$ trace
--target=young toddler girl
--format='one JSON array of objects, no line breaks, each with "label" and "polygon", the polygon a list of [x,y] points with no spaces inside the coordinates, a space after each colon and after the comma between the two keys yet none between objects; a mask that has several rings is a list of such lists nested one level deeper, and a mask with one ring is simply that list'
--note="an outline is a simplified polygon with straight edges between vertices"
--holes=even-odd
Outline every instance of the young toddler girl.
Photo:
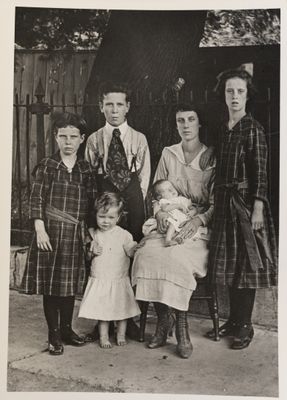
[{"label": "young toddler girl", "polygon": [[92,260],[90,276],[87,285],[81,304],[78,317],[99,320],[100,347],[105,348],[112,348],[109,338],[109,321],[117,321],[117,332],[116,341],[117,345],[121,346],[126,344],[125,336],[127,323],[127,319],[140,314],[140,310],[134,297],[134,294],[130,282],[129,274],[130,260],[137,248],[137,244],[133,239],[131,234],[117,225],[123,209],[123,201],[117,193],[104,192],[95,202],[96,224],[96,229],[89,229],[93,239],[90,249],[94,256]]}]

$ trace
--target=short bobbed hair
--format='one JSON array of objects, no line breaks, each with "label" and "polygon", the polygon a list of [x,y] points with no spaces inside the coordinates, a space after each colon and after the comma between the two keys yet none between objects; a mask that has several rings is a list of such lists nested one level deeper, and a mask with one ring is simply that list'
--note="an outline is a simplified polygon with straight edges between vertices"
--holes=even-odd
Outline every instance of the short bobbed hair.
[{"label": "short bobbed hair", "polygon": [[52,133],[57,134],[60,128],[64,128],[68,126],[72,126],[77,128],[78,129],[79,129],[81,135],[83,135],[87,133],[87,124],[85,120],[79,115],[74,113],[66,112],[57,112],[57,111],[51,114],[51,125]]},{"label": "short bobbed hair", "polygon": [[174,108],[174,115],[176,116],[177,113],[180,112],[192,111],[196,113],[198,117],[199,121],[200,124],[203,125],[202,111],[199,106],[195,103],[178,103]]}]

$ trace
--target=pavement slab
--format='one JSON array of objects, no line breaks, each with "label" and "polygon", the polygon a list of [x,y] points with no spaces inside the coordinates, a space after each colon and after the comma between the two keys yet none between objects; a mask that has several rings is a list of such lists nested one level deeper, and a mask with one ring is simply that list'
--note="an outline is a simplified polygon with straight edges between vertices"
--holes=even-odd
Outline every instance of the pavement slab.
[{"label": "pavement slab", "polygon": [[[15,291],[10,292],[8,367],[8,391],[51,391],[55,390],[68,391],[98,391],[102,392],[192,394],[278,397],[278,347],[276,331],[255,326],[255,338],[249,347],[241,351],[230,350],[230,338],[225,338],[218,342],[205,338],[204,334],[212,325],[210,319],[189,316],[190,333],[194,349],[191,357],[187,361],[180,358],[175,354],[176,342],[174,337],[169,338],[166,346],[153,350],[146,348],[144,343],[129,341],[127,346],[120,347],[113,344],[113,349],[101,349],[97,342],[80,347],[65,346],[63,356],[53,357],[46,352],[47,330],[42,308],[42,296],[28,296],[20,294]],[[79,302],[77,301],[74,318],[74,329],[81,334],[89,332],[94,327],[94,322],[77,318]],[[150,337],[155,327],[155,319],[152,315],[147,321],[146,340]],[[34,377],[29,388],[29,377]]]}]

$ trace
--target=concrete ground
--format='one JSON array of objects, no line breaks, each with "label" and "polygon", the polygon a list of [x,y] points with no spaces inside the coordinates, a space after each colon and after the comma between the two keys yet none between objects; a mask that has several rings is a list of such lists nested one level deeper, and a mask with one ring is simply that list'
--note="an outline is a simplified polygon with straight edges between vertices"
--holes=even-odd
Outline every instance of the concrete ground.
[{"label": "concrete ground", "polygon": [[[108,350],[101,349],[96,342],[80,348],[65,346],[64,356],[52,357],[46,351],[47,330],[42,310],[42,297],[21,295],[15,291],[10,291],[8,370],[7,392],[103,392],[189,394],[278,397],[278,359],[277,332],[255,326],[255,337],[250,347],[241,351],[229,350],[230,339],[226,338],[217,343],[205,338],[204,334],[212,325],[210,320],[191,316],[189,317],[190,329],[194,350],[190,359],[184,360],[176,356],[175,351],[176,342],[174,338],[169,339],[167,346],[153,350],[147,349],[143,343],[131,341],[124,347],[115,346]],[[93,327],[93,321],[76,318],[79,303],[78,301],[75,312],[74,329],[83,335]],[[150,338],[155,326],[155,319],[152,315],[148,320],[146,338]]]}]

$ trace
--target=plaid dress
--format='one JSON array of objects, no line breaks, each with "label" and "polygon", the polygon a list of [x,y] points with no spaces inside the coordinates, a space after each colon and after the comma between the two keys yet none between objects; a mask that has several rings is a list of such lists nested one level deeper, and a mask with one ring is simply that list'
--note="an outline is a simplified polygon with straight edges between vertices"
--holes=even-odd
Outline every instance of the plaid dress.
[{"label": "plaid dress", "polygon": [[39,294],[61,296],[71,296],[82,293],[86,277],[85,259],[82,244],[79,233],[79,226],[71,223],[48,219],[45,213],[45,206],[49,205],[72,216],[79,221],[85,220],[91,203],[96,196],[96,187],[92,168],[87,161],[78,159],[70,173],[61,159],[59,151],[52,156],[44,159],[33,170],[34,181],[32,187],[30,199],[30,218],[44,220],[45,226],[53,251],[44,251],[37,248],[36,237],[35,233],[28,253],[27,262],[20,290],[27,294]]},{"label": "plaid dress", "polygon": [[[209,270],[215,282],[230,286],[241,288],[260,288],[269,287],[276,284],[277,254],[274,229],[267,194],[267,146],[263,127],[248,113],[229,131],[226,125],[221,129],[217,151],[217,159],[215,179],[215,205],[213,217],[213,226],[210,244],[209,263]],[[255,198],[264,201],[264,230],[255,233],[252,229],[250,219]]]}]

